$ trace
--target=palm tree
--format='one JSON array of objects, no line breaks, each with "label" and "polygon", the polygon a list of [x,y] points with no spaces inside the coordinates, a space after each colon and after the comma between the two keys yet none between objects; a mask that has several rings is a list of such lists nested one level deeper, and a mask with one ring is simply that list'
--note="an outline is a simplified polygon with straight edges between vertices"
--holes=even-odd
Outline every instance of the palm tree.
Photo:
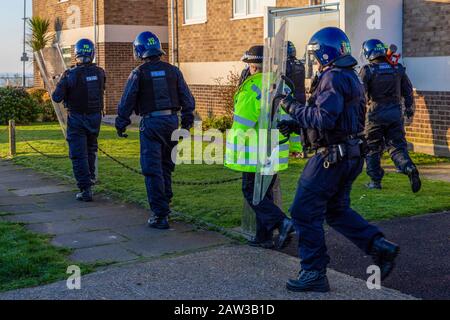
[{"label": "palm tree", "polygon": [[36,16],[28,20],[28,25],[31,31],[31,35],[28,44],[32,49],[35,52],[39,51],[49,45],[53,41],[54,37],[50,32],[50,20]]}]

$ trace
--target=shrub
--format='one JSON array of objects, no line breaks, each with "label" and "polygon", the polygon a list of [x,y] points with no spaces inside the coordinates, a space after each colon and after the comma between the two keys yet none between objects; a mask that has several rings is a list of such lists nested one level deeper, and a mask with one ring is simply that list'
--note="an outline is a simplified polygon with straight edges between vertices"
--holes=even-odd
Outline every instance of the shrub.
[{"label": "shrub", "polygon": [[0,88],[0,124],[7,124],[9,120],[13,119],[18,123],[24,124],[36,121],[41,113],[41,108],[38,102],[37,102],[24,90],[20,88],[6,87],[8,88]]},{"label": "shrub", "polygon": [[225,132],[226,130],[231,128],[233,122],[232,118],[226,115],[227,116],[213,117],[207,118],[202,122],[203,130],[205,131],[212,128],[220,130],[221,132]]},{"label": "shrub", "polygon": [[53,122],[58,120],[55,112],[54,109],[50,96],[46,90],[37,88],[34,88],[27,91],[30,95],[39,105],[41,110],[40,111],[40,120],[44,122]]}]

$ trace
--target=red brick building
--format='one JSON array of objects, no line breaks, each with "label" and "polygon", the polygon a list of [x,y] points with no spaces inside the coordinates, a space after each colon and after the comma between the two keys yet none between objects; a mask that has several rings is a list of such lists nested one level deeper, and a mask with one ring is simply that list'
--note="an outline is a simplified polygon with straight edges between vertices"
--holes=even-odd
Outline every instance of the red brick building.
[{"label": "red brick building", "polygon": [[[105,107],[108,114],[114,114],[126,80],[132,69],[137,65],[133,57],[132,42],[138,33],[147,30],[151,30],[159,36],[166,50],[167,49],[168,37],[167,0],[33,0],[33,16],[37,16],[50,19],[52,28],[68,62],[72,61],[72,46],[81,38],[88,38],[95,42],[97,46],[96,62],[106,70],[108,79],[107,80],[105,100]],[[36,83],[41,83],[35,67]]]},{"label": "red brick building", "polygon": [[[347,32],[352,40],[353,54],[359,57],[359,49],[363,40],[370,37],[377,37],[386,42],[394,42],[400,47],[407,70],[417,91],[416,114],[413,120],[407,124],[408,138],[414,150],[427,153],[450,156],[450,26],[447,21],[450,14],[450,0],[260,0],[33,0],[33,14],[50,18],[61,44],[70,60],[70,47],[80,37],[88,37],[98,43],[97,62],[106,69],[108,76],[106,107],[109,114],[114,114],[127,77],[136,63],[133,59],[131,43],[136,34],[144,29],[157,32],[168,51],[168,59],[181,68],[196,98],[198,111],[203,117],[212,112],[217,115],[223,113],[222,88],[218,83],[226,84],[229,73],[239,73],[243,67],[240,57],[251,45],[262,44],[265,36],[273,32],[278,16],[289,16],[289,35],[296,45],[301,58],[305,40],[313,30],[329,25],[339,26]],[[318,9],[312,6],[336,2],[340,4]],[[278,10],[267,10],[275,6]]]}]

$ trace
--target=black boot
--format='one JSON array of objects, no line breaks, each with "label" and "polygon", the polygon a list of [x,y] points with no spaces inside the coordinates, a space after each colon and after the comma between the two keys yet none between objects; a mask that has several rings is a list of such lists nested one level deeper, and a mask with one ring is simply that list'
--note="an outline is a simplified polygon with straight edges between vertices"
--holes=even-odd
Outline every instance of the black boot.
[{"label": "black boot", "polygon": [[417,193],[421,188],[421,180],[420,178],[418,169],[414,166],[408,166],[410,167],[406,167],[405,172],[408,176],[410,181],[411,187],[413,193]]},{"label": "black boot", "polygon": [[166,230],[170,228],[169,222],[168,221],[168,217],[160,217],[154,216],[148,220],[148,226],[151,228]]},{"label": "black boot", "polygon": [[276,241],[275,248],[279,250],[284,248],[288,243],[290,239],[290,234],[294,231],[294,227],[292,222],[290,219],[286,218],[281,223],[279,229],[279,235]]},{"label": "black boot", "polygon": [[290,279],[286,284],[286,288],[290,291],[299,292],[329,292],[330,288],[328,280],[326,273],[326,270],[315,271],[311,271],[301,270],[298,279],[294,280]]},{"label": "black boot", "polygon": [[270,249],[274,248],[274,243],[272,239],[262,240],[261,240],[256,237],[254,237],[247,242],[248,245],[254,247],[258,247],[266,249]]},{"label": "black boot", "polygon": [[82,189],[81,192],[76,194],[76,199],[79,201],[89,202],[93,201],[93,193],[91,188],[89,187],[90,188]]},{"label": "black boot", "polygon": [[389,276],[395,265],[394,261],[398,254],[400,249],[399,246],[394,243],[390,242],[383,237],[378,237],[373,241],[370,253],[372,257],[375,264],[380,268],[381,274],[381,280],[383,280]]},{"label": "black boot", "polygon": [[367,188],[372,190],[374,189],[381,190],[382,188],[382,186],[380,182],[376,182],[372,181],[367,184],[366,185]]}]

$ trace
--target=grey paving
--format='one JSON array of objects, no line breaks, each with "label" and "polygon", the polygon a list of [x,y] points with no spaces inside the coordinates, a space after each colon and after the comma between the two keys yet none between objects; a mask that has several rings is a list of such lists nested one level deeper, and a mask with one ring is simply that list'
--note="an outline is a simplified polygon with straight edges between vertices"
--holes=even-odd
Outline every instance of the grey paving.
[{"label": "grey paving", "polygon": [[73,249],[70,258],[74,263],[109,263],[105,270],[84,276],[82,280],[82,291],[67,291],[64,281],[41,287],[18,290],[0,294],[0,299],[213,299],[410,299],[411,297],[389,289],[374,291],[367,289],[365,282],[330,270],[333,291],[329,294],[291,294],[285,290],[284,283],[287,278],[294,277],[298,271],[298,260],[285,254],[236,245],[228,238],[214,232],[198,230],[192,226],[179,222],[172,222],[170,230],[164,231],[151,229],[146,226],[149,211],[130,204],[118,203],[103,195],[95,195],[95,201],[90,203],[75,201],[72,186],[28,170],[20,170],[8,163],[0,161],[0,170],[9,176],[5,183],[0,177],[0,220],[24,223],[27,228],[38,233],[51,235],[53,245]]},{"label": "grey paving", "polygon": [[17,190],[13,191],[14,194],[21,197],[32,195],[37,195],[50,194],[59,193],[67,191],[70,191],[74,188],[72,187],[62,185],[58,186],[59,185],[54,185],[50,186],[46,186],[27,188]]},{"label": "grey paving", "polygon": [[281,253],[242,246],[223,246],[215,249],[176,257],[172,257],[116,268],[111,268],[82,277],[81,282],[81,290],[72,291],[67,289],[65,281],[41,287],[21,290],[0,294],[0,299],[142,299],[236,299],[240,300],[255,299],[321,300],[334,299],[414,299],[391,289],[369,290],[364,281],[330,270],[329,275],[332,291],[326,294],[310,293],[290,293],[285,288],[286,279],[294,277],[298,270],[298,260]]}]

